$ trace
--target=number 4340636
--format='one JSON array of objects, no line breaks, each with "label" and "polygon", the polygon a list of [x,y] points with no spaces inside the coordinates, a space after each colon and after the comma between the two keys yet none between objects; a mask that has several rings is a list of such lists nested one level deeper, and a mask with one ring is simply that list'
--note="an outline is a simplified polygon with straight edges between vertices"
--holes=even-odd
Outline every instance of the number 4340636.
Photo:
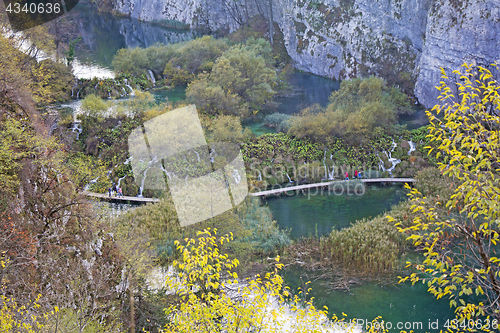
[{"label": "number 4340636", "polygon": [[32,14],[50,14],[54,13],[57,14],[61,12],[61,4],[56,2],[55,4],[48,2],[46,3],[35,3],[25,4],[21,8],[21,4],[17,3],[13,4],[10,2],[6,8],[6,12],[17,14],[21,13]]}]

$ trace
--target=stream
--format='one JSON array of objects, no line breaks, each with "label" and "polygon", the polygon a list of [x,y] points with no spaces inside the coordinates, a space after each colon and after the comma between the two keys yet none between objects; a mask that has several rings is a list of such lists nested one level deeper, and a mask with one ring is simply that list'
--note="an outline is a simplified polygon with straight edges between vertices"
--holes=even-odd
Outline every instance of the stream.
[{"label": "stream", "polygon": [[[443,329],[444,321],[454,316],[446,300],[436,301],[426,290],[425,286],[408,284],[392,286],[381,286],[374,283],[368,283],[351,288],[350,292],[329,290],[326,286],[328,281],[319,279],[311,284],[316,306],[321,307],[326,304],[332,314],[345,312],[350,318],[372,319],[381,314],[384,320],[393,322],[394,328],[397,322],[422,322],[422,328],[412,327],[415,332],[436,332],[440,330],[428,329],[429,322],[439,321],[439,328]],[[349,195],[327,195],[310,197],[299,195],[290,197],[268,198],[265,202],[270,208],[280,228],[290,229],[292,238],[326,235],[334,228],[339,229],[347,227],[356,220],[375,216],[389,209],[393,205],[405,199],[405,191],[399,186],[369,186],[363,196]],[[97,73],[101,76],[110,77],[112,73],[111,62],[114,54],[121,48],[145,47],[158,43],[171,43],[189,40],[199,35],[194,31],[171,29],[128,18],[117,17],[100,13],[80,3],[71,13],[78,19],[80,33],[83,37],[82,46],[77,48],[76,55],[79,64],[93,69],[88,71],[81,69],[81,73]],[[275,98],[280,104],[275,112],[290,114],[296,114],[303,108],[316,103],[326,107],[331,91],[339,89],[341,82],[302,72],[296,72],[291,75],[290,82],[292,87],[290,95]],[[151,91],[159,103],[166,100],[177,101],[185,100],[185,86],[169,90],[157,90]],[[295,269],[284,272],[285,282],[293,288],[301,285],[300,279],[307,280],[307,272]],[[409,129],[418,128],[428,122],[422,109],[413,115],[400,119],[402,123],[406,123]],[[257,135],[274,131],[265,126],[258,119],[245,124]],[[78,109],[80,101],[76,100],[64,105],[74,111]],[[131,208],[131,206],[117,208],[112,206],[119,213]]]}]

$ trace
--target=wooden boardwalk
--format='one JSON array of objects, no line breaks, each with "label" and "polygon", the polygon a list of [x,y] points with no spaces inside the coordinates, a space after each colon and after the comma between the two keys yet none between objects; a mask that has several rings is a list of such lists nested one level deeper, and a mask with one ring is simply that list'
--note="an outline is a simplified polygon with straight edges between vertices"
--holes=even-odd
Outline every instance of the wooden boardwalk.
[{"label": "wooden boardwalk", "polygon": [[353,179],[348,181],[344,180],[325,182],[320,183],[308,184],[293,186],[282,187],[278,189],[264,191],[252,193],[249,195],[258,197],[263,196],[278,194],[290,191],[298,191],[306,189],[321,187],[325,187],[333,185],[338,184],[352,183],[360,181],[364,183],[394,182],[407,183],[413,183],[415,179],[409,178],[374,178],[372,179]]},{"label": "wooden boardwalk", "polygon": [[[284,187],[276,189],[252,193],[249,194],[256,197],[272,195],[278,194],[291,191],[298,191],[312,188],[327,187],[337,184],[354,183],[360,181],[364,183],[396,182],[403,183],[413,183],[415,179],[409,178],[374,178],[372,179],[359,179],[346,181],[342,180],[318,183],[293,186],[287,186],[292,183],[289,183]],[[113,196],[109,197],[109,195],[85,191],[83,194],[89,197],[105,201],[126,203],[127,202],[138,204],[152,203],[159,202],[161,199],[153,198],[147,198],[124,196],[123,197]]]},{"label": "wooden boardwalk", "polygon": [[119,197],[117,196],[111,196],[111,197],[107,194],[101,194],[92,192],[84,191],[83,193],[85,196],[97,199],[104,201],[116,202],[125,203],[127,202],[139,204],[152,203],[159,202],[160,200],[161,199],[153,198],[134,197],[126,196]]}]

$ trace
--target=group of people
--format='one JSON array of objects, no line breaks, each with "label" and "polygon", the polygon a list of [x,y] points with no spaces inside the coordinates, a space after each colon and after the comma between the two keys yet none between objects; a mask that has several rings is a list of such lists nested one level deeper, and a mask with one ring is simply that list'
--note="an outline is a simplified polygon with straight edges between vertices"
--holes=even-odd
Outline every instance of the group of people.
[{"label": "group of people", "polygon": [[120,197],[124,197],[123,196],[122,188],[118,185],[108,188],[108,193],[110,198],[116,191],[116,196]]},{"label": "group of people", "polygon": [[[354,179],[358,179],[357,178],[361,179],[361,173],[359,173],[356,169],[354,172]],[[345,180],[349,180],[349,174],[346,170],[345,176]]]}]

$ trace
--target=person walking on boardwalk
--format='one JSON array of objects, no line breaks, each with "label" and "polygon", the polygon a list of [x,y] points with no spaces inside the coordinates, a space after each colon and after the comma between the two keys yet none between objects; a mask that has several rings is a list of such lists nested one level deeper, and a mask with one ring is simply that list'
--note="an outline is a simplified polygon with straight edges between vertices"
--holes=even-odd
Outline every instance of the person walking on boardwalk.
[{"label": "person walking on boardwalk", "polygon": [[345,174],[345,180],[349,180],[349,176],[347,171]]},{"label": "person walking on boardwalk", "polygon": [[112,187],[111,187],[107,189],[109,190],[108,191],[109,197],[111,197],[112,189]]},{"label": "person walking on boardwalk", "polygon": [[120,186],[118,189],[118,196],[123,197],[122,189]]},{"label": "person walking on boardwalk", "polygon": [[354,179],[358,178],[358,172],[356,169],[354,172]]}]

